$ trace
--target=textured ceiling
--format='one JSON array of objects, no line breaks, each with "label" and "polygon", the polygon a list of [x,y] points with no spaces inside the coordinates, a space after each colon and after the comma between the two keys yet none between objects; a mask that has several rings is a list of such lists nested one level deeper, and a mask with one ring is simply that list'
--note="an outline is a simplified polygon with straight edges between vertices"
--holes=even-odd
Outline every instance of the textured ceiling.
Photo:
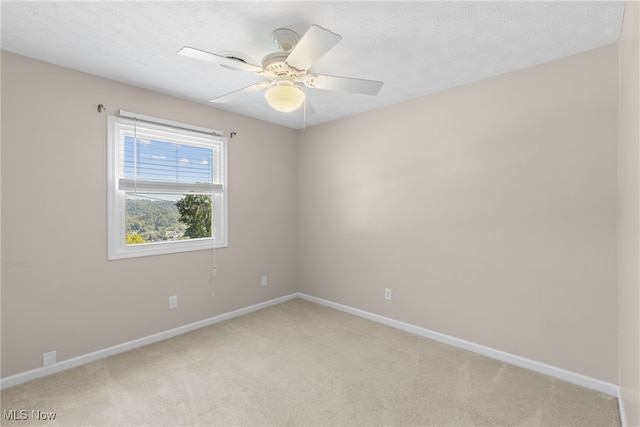
[{"label": "textured ceiling", "polygon": [[177,55],[175,51],[186,45],[215,53],[232,51],[247,55],[257,65],[267,53],[277,50],[270,37],[274,29],[284,27],[292,29],[302,36],[311,23],[319,25],[341,35],[343,39],[310,69],[316,73],[384,81],[384,86],[377,97],[313,89],[306,90],[316,114],[307,115],[306,126],[311,126],[578,53],[618,41],[625,2],[614,1],[560,2],[432,2],[423,1],[401,2],[224,2],[166,1],[114,2],[110,1],[64,2],[1,1],[1,49],[41,60],[293,128],[303,128],[303,109],[292,113],[280,113],[268,107],[262,93],[253,93],[228,104],[209,104],[210,99],[261,81],[262,77]]}]

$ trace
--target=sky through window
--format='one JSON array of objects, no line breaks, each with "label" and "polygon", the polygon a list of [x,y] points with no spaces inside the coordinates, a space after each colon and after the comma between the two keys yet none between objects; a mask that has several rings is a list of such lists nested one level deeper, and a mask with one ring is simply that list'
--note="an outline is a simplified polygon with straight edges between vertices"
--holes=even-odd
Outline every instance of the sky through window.
[{"label": "sky through window", "polygon": [[213,183],[213,150],[208,148],[138,138],[134,144],[134,137],[124,136],[124,143],[125,149],[124,153],[125,177],[131,179],[154,180],[176,182]]}]

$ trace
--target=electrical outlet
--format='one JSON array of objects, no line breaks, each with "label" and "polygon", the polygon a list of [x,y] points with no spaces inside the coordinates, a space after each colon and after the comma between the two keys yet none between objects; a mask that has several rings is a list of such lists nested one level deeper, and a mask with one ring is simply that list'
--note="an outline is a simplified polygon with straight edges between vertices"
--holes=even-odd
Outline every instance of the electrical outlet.
[{"label": "electrical outlet", "polygon": [[386,300],[391,300],[392,298],[392,290],[389,288],[385,288],[385,292],[384,296]]},{"label": "electrical outlet", "polygon": [[261,285],[262,287],[267,286],[267,277],[268,276],[264,275],[262,276],[261,277]]},{"label": "electrical outlet", "polygon": [[45,367],[55,364],[57,360],[57,354],[56,350],[51,352],[43,353],[42,366]]},{"label": "electrical outlet", "polygon": [[178,302],[178,297],[176,296],[170,296],[169,299],[169,307],[170,309],[174,309],[177,308]]}]

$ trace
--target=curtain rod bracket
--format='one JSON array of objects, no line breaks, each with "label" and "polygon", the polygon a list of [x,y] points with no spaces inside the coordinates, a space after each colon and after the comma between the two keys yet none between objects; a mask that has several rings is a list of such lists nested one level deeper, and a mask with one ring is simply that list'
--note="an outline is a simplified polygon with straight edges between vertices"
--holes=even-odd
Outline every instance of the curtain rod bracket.
[{"label": "curtain rod bracket", "polygon": [[105,108],[103,104],[99,104],[97,108],[97,110],[100,114],[101,113],[105,111]]}]

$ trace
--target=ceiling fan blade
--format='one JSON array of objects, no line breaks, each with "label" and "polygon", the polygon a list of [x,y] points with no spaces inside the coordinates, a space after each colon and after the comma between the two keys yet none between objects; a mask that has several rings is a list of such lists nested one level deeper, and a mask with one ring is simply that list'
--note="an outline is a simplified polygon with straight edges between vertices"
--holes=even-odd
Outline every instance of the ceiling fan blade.
[{"label": "ceiling fan blade", "polygon": [[328,90],[332,90],[371,95],[377,95],[382,87],[384,82],[378,81],[352,78],[321,75],[309,75],[304,82],[308,87]]},{"label": "ceiling fan blade", "polygon": [[258,73],[263,71],[262,67],[242,61],[242,60],[231,58],[215,54],[191,47],[186,46],[176,51],[180,55],[200,60],[206,61],[231,68],[236,70],[240,70]]},{"label": "ceiling fan blade", "polygon": [[210,102],[220,103],[224,103],[229,102],[238,97],[260,91],[270,86],[273,83],[269,81],[265,81],[263,82],[259,82],[251,85],[218,97],[210,100]]},{"label": "ceiling fan blade", "polygon": [[316,25],[312,25],[303,36],[291,52],[287,58],[286,63],[290,66],[299,70],[307,70],[320,58],[341,40],[341,36]]}]

